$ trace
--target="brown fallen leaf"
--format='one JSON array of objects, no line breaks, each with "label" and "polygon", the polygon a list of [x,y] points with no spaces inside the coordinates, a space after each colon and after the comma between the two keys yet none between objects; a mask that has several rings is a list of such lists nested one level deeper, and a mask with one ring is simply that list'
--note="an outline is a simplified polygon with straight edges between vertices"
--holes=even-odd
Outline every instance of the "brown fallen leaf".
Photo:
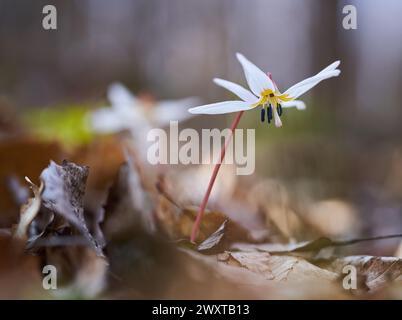
[{"label": "brown fallen leaf", "polygon": [[[58,290],[51,293],[62,297],[68,297],[72,294],[87,298],[92,298],[100,294],[106,285],[106,275],[108,268],[108,263],[102,252],[105,242],[102,231],[99,225],[103,220],[102,214],[94,215],[91,220],[84,216],[83,200],[88,169],[87,167],[81,167],[65,160],[60,166],[53,162],[41,173],[41,187],[39,188],[29,181],[36,197],[21,209],[21,218],[15,233],[14,239],[24,239],[20,243],[40,257],[42,267],[49,264],[56,266],[58,278]],[[95,236],[92,236],[87,222],[91,222],[90,226]]]},{"label": "brown fallen leaf", "polygon": [[232,244],[231,249],[236,250],[248,252],[266,252],[271,254],[280,255],[286,255],[297,256],[307,258],[311,258],[317,256],[323,249],[335,246],[335,242],[328,238],[319,238],[312,241],[308,241],[292,243],[263,243],[259,244],[241,243]]},{"label": "brown fallen leaf", "polygon": [[361,291],[367,291],[371,293],[385,288],[386,285],[396,280],[398,281],[402,280],[402,259],[391,257],[385,257],[365,256],[351,256],[323,261],[319,263],[320,266],[339,274],[343,274],[343,270],[345,266],[353,266],[356,268],[358,280],[358,289]]},{"label": "brown fallen leaf", "polygon": [[223,237],[224,237],[227,221],[226,219],[219,228],[211,235],[201,243],[198,246],[196,250],[206,252],[204,251],[209,251],[212,249],[217,248],[217,247],[221,242]]},{"label": "brown fallen leaf", "polygon": [[209,273],[212,273],[215,277],[224,279],[236,285],[240,294],[245,295],[246,299],[326,299],[343,298],[347,295],[336,282],[337,274],[317,267],[301,259],[293,257],[275,257],[265,253],[236,253],[228,251],[218,255],[203,255],[192,250],[184,249],[181,250],[199,262],[204,270],[207,266],[212,269]]},{"label": "brown fallen leaf", "polygon": [[[206,209],[200,228],[200,230],[196,239],[196,243],[200,243],[204,241],[213,234],[225,223],[224,239],[225,241],[224,247],[228,248],[230,244],[241,241],[245,241],[253,243],[261,241],[259,239],[255,239],[252,233],[237,222],[228,218],[224,213],[216,211],[207,211]],[[198,207],[186,207],[179,211],[177,214],[174,226],[173,225],[174,231],[173,233],[176,240],[189,239],[194,221],[198,211]]]},{"label": "brown fallen leaf", "polygon": [[266,252],[229,252],[229,256],[225,263],[238,265],[261,275],[267,280],[282,281],[302,281],[300,282],[313,280],[323,282],[334,281],[337,277],[336,273],[329,271],[318,267],[299,257],[287,256],[279,256],[271,255]]},{"label": "brown fallen leaf", "polygon": [[90,233],[84,216],[83,199],[85,191],[86,181],[88,174],[88,168],[80,166],[70,162],[64,161],[61,166],[52,161],[50,165],[43,171],[40,177],[44,184],[44,189],[42,195],[42,202],[44,207],[53,212],[64,219],[83,235],[99,256],[103,256],[102,248]]},{"label": "brown fallen leaf", "polygon": [[276,243],[263,243],[259,244],[241,243],[232,244],[231,250],[236,250],[252,252],[254,251],[261,252],[267,252],[273,254],[279,255],[283,254],[288,255],[302,256],[306,258],[312,258],[316,256],[324,249],[346,246],[368,241],[372,241],[396,238],[401,238],[402,234],[397,234],[393,235],[381,236],[374,237],[350,239],[351,240],[342,240],[336,241],[323,237],[310,241],[295,243],[282,244]]}]

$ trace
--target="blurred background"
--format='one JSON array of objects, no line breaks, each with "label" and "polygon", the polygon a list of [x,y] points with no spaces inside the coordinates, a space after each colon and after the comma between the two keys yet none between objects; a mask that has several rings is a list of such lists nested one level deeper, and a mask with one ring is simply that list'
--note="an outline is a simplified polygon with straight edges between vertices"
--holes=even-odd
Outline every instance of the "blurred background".
[{"label": "blurred background", "polygon": [[[18,108],[35,107],[102,98],[107,85],[114,80],[120,80],[135,91],[149,91],[160,97],[200,96],[209,101],[224,98],[225,92],[213,85],[211,78],[217,76],[243,82],[243,75],[233,54],[238,51],[242,52],[260,67],[271,72],[282,89],[318,71],[337,58],[342,60],[342,79],[321,85],[311,93],[311,98],[318,99],[326,95],[324,107],[338,116],[336,120],[354,131],[366,130],[365,134],[393,134],[399,130],[401,89],[402,49],[402,25],[398,18],[402,12],[402,5],[399,0],[331,1],[308,0],[298,1],[252,0],[247,2],[239,0],[198,1],[194,0],[119,0],[111,2],[106,0],[35,1],[30,2],[1,0],[0,5],[0,94]],[[42,27],[42,9],[45,4],[55,4],[58,11],[58,30],[45,32]],[[349,3],[357,7],[358,30],[345,30],[342,26],[342,8]]]},{"label": "blurred background", "polygon": [[[402,95],[402,2],[398,0],[336,0],[330,1],[308,0],[202,0],[94,0],[44,1],[0,0],[0,104],[3,111],[0,125],[7,134],[12,118],[28,112],[32,120],[40,110],[52,111],[73,106],[96,107],[105,103],[108,84],[119,80],[136,93],[147,92],[159,99],[199,96],[207,103],[226,99],[231,95],[211,82],[214,76],[245,84],[243,73],[234,52],[241,52],[262,69],[271,72],[279,87],[284,90],[295,83],[314,74],[338,58],[342,61],[340,77],[323,82],[302,98],[307,104],[307,111],[286,110],[284,126],[281,130],[260,123],[258,111],[248,113],[241,122],[244,127],[257,129],[257,172],[251,179],[262,176],[277,178],[293,187],[301,185],[304,193],[309,189],[316,200],[337,198],[354,207],[364,222],[359,232],[366,234],[400,233],[402,229],[402,147],[401,143]],[[228,125],[231,114],[216,117],[200,116],[185,124],[196,128]],[[57,30],[44,31],[42,27],[42,7],[53,3],[57,8]],[[342,26],[342,8],[349,3],[357,8],[357,30],[345,30]],[[54,134],[46,133],[51,140]]]}]

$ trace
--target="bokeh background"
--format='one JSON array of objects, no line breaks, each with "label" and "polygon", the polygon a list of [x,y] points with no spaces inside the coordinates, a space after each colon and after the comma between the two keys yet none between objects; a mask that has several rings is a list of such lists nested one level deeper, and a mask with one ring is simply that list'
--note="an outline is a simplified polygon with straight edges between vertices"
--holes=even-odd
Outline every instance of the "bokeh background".
[{"label": "bokeh background", "polygon": [[[276,178],[292,187],[301,185],[302,192],[310,191],[315,200],[336,199],[355,208],[361,222],[352,235],[376,235],[402,232],[402,146],[401,142],[402,98],[402,2],[398,0],[334,0],[330,1],[308,0],[168,0],[94,0],[44,1],[0,0],[0,103],[3,113],[0,128],[6,138],[13,118],[29,112],[44,110],[48,112],[77,105],[94,108],[105,103],[107,86],[114,81],[121,81],[134,92],[147,92],[160,99],[199,96],[207,103],[226,99],[231,95],[211,82],[214,76],[245,84],[243,74],[234,52],[241,52],[263,69],[271,72],[279,87],[283,89],[317,72],[335,60],[342,60],[340,77],[323,82],[303,97],[308,106],[306,111],[286,110],[283,128],[278,129],[259,123],[259,112],[249,112],[241,122],[244,127],[257,128],[257,155],[256,174],[249,179],[264,177]],[[214,117],[200,116],[183,125],[199,128],[209,126],[227,127],[232,115]],[[42,29],[42,9],[45,4],[55,4],[58,11],[58,30],[46,31]],[[355,5],[357,10],[357,30],[345,30],[342,26],[342,8],[349,3]],[[385,253],[392,253],[399,243],[396,239]],[[331,215],[337,216],[336,208],[331,207]]]},{"label": "bokeh background", "polygon": [[[201,96],[208,101],[224,97],[224,93],[210,81],[214,75],[243,82],[242,73],[234,57],[236,51],[242,52],[263,69],[272,72],[279,85],[284,88],[316,71],[336,59],[341,59],[343,72],[341,80],[323,84],[311,94],[311,99],[326,96],[324,107],[337,114],[337,121],[356,131],[366,130],[365,134],[393,133],[399,129],[401,87],[402,25],[398,18],[402,11],[402,5],[399,0],[335,1],[304,0],[300,1],[251,0],[246,2],[239,0],[198,1],[194,0],[119,0],[111,2],[106,0],[68,1],[13,1],[1,0],[0,5],[0,91],[1,95],[11,100],[18,108],[35,107],[102,97],[108,84],[114,80],[122,81],[135,91],[147,90],[160,97]],[[42,30],[42,6],[54,3],[58,10],[58,31]],[[342,9],[348,3],[357,7],[358,30],[343,30],[342,25]]]}]

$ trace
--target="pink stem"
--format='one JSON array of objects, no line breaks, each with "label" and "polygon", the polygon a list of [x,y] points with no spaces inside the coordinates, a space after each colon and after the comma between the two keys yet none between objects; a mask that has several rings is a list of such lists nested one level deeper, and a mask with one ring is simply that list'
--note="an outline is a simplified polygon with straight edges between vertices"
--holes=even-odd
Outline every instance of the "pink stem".
[{"label": "pink stem", "polygon": [[230,135],[221,150],[220,160],[215,166],[202,202],[199,209],[196,219],[193,225],[190,241],[194,243],[199,231],[200,226],[202,218],[210,196],[213,186],[220,168],[225,156],[226,150],[230,143],[233,136],[234,131],[238,125],[242,115],[243,115],[244,111],[240,111],[235,118],[232,123],[230,130]]}]

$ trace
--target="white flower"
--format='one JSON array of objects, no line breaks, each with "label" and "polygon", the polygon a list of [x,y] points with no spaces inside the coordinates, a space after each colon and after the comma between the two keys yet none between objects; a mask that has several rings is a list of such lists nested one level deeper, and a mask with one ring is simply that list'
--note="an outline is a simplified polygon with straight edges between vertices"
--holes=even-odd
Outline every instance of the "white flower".
[{"label": "white flower", "polygon": [[120,83],[114,83],[109,86],[107,95],[112,107],[107,107],[96,110],[90,115],[90,123],[93,130],[100,133],[114,133],[126,130],[129,130],[136,140],[142,139],[149,129],[156,127],[163,127],[169,124],[170,121],[182,121],[192,116],[183,110],[199,103],[197,98],[191,97],[178,100],[165,100],[154,102],[150,100],[134,96],[127,88]]},{"label": "white flower", "polygon": [[243,101],[226,101],[195,107],[188,110],[193,114],[221,114],[249,110],[253,109],[258,106],[262,106],[261,113],[261,120],[264,121],[265,117],[265,107],[267,107],[267,118],[269,123],[274,117],[276,127],[280,127],[282,124],[280,117],[282,113],[282,108],[295,107],[300,110],[306,109],[304,102],[296,99],[323,80],[340,75],[340,70],[336,68],[340,65],[340,61],[336,61],[315,75],[300,82],[294,85],[284,92],[280,92],[275,83],[270,76],[266,74],[242,55],[243,54],[237,53],[237,57],[243,68],[250,91],[235,83],[226,80],[215,78],[214,82],[218,85],[223,87],[237,95]]}]

